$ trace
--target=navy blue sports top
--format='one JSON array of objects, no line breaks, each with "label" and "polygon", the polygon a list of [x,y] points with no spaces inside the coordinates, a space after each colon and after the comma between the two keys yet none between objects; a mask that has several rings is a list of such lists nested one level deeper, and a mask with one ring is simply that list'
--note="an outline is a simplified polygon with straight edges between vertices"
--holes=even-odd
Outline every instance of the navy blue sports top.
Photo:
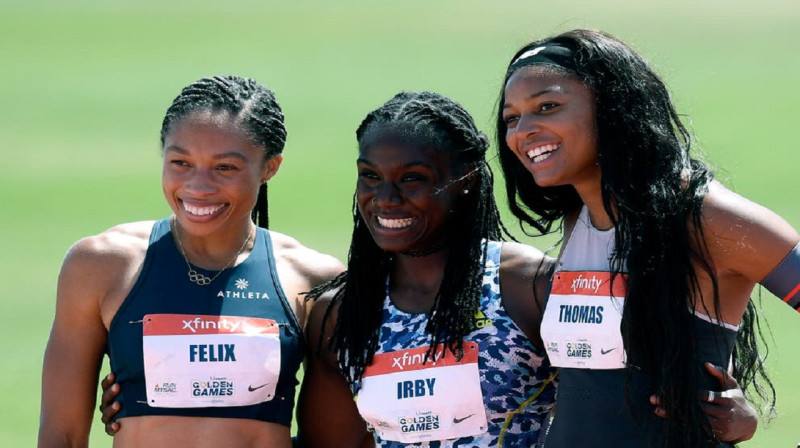
[{"label": "navy blue sports top", "polygon": [[[287,301],[277,276],[270,235],[266,229],[257,228],[253,250],[244,262],[223,272],[209,285],[201,286],[188,281],[186,264],[174,242],[168,218],[155,223],[140,275],[111,322],[107,346],[111,367],[122,389],[118,398],[123,407],[116,417],[151,415],[245,418],[290,425],[297,382],[296,374],[304,354],[304,345],[301,328]],[[212,277],[214,273],[197,268],[199,272]]]}]

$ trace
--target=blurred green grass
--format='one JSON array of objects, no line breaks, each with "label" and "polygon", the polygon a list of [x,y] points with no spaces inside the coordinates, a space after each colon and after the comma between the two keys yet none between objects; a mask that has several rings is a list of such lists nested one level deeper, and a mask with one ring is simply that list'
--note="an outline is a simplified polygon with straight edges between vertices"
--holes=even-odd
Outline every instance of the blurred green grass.
[{"label": "blurred green grass", "polygon": [[[281,2],[141,1],[133,6],[95,0],[65,2],[36,1],[0,3],[0,148],[5,165],[0,179],[1,265],[0,337],[4,355],[0,361],[5,380],[0,383],[0,446],[32,446],[37,438],[41,360],[54,310],[55,282],[63,255],[75,240],[121,222],[162,217],[169,213],[160,192],[159,127],[165,108],[184,85],[202,76],[228,72],[253,77],[275,90],[286,114],[289,133],[283,168],[270,185],[272,228],[293,235],[309,246],[345,259],[351,223],[350,207],[354,182],[355,129],[365,114],[400,90],[434,90],[462,102],[491,136],[492,113],[508,57],[526,41],[575,27],[601,28],[622,38],[645,55],[668,82],[681,112],[689,116],[706,158],[718,169],[717,176],[739,193],[772,209],[800,229],[800,207],[795,192],[800,153],[794,132],[800,103],[800,58],[795,46],[800,39],[800,4],[795,0],[735,1],[578,1],[567,4],[514,0],[496,4],[476,0],[436,2]],[[780,417],[761,429],[747,447],[787,447],[800,442],[800,392],[791,382],[794,372],[800,371],[800,348],[793,344],[800,317],[764,291],[764,307],[774,338],[769,359],[778,392]],[[92,434],[92,446],[111,446],[98,424]],[[544,249],[553,239],[539,238],[526,240]]]}]

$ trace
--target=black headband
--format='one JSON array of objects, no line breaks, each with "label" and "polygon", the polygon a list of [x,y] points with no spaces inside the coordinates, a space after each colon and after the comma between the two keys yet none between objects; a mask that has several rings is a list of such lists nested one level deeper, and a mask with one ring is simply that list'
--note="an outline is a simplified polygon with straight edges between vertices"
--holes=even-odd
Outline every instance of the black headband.
[{"label": "black headband", "polygon": [[558,44],[551,43],[534,47],[520,54],[509,66],[508,73],[524,66],[545,64],[543,65],[554,65],[574,72],[576,67],[573,50]]}]

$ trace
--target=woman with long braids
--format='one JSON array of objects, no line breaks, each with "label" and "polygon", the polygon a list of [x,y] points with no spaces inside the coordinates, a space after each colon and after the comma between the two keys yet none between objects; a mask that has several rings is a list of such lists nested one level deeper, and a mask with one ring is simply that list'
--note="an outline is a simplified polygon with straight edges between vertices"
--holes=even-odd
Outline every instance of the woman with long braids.
[{"label": "woman with long braids", "polygon": [[[709,167],[690,157],[691,137],[678,116],[662,81],[639,55],[617,39],[598,31],[576,30],[525,45],[511,59],[500,96],[497,126],[499,154],[512,211],[522,222],[545,234],[563,219],[564,238],[540,331],[551,363],[559,368],[559,385],[554,420],[546,440],[546,447],[723,447],[703,411],[713,416],[724,400],[702,362],[728,366],[744,388],[755,386],[756,393],[774,403],[769,380],[759,385],[754,378],[765,371],[757,350],[758,318],[749,297],[757,282],[795,308],[800,304],[800,236],[789,224],[772,212],[733,193],[714,180]],[[645,402],[653,393],[659,397],[666,418],[659,419]],[[697,400],[698,389],[708,390],[703,404]]]},{"label": "woman with long braids", "polygon": [[266,185],[279,168],[286,136],[282,112],[272,92],[253,80],[232,76],[204,78],[184,88],[168,109],[161,128],[163,190],[173,215],[163,220],[123,224],[77,242],[68,253],[59,278],[55,319],[45,355],[39,447],[87,447],[100,366],[105,351],[121,388],[117,419],[124,421],[114,439],[114,447],[291,447],[290,428],[297,380],[295,376],[305,352],[302,328],[307,317],[302,293],[337,275],[343,266],[333,258],[310,250],[288,236],[268,230]]},{"label": "woman with long braids", "polygon": [[367,116],[356,132],[359,148],[353,233],[346,273],[312,292],[320,301],[311,312],[308,335],[309,353],[298,410],[300,443],[310,447],[353,447],[362,442],[383,447],[452,446],[534,446],[553,401],[553,374],[540,347],[538,325],[546,282],[540,282],[537,292],[532,287],[536,276],[546,279],[553,262],[536,249],[516,243],[500,243],[502,228],[493,195],[492,178],[484,157],[489,145],[486,136],[478,130],[469,114],[458,104],[436,93],[400,93]]}]

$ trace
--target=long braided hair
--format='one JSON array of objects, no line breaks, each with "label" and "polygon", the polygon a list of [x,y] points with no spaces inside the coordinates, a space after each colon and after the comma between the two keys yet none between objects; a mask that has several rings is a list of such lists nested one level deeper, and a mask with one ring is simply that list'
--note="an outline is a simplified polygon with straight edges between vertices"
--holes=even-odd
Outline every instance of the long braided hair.
[{"label": "long braided hair", "polygon": [[[462,344],[464,337],[474,330],[474,314],[478,309],[488,240],[500,240],[504,231],[494,198],[492,174],[484,158],[489,145],[488,138],[478,130],[472,118],[461,105],[439,94],[428,92],[402,92],[368,114],[356,131],[360,149],[379,143],[383,132],[392,132],[402,128],[406,142],[453,155],[454,172],[467,171],[466,179],[471,181],[470,192],[459,199],[448,219],[449,228],[444,242],[448,255],[443,279],[435,298],[426,329],[432,339],[428,357],[438,350],[449,350],[458,358],[463,354]],[[326,321],[331,310],[338,306],[336,323],[329,347],[337,354],[339,368],[350,383],[358,383],[378,347],[387,277],[393,268],[393,253],[383,251],[374,241],[354,202],[353,211],[354,225],[346,272],[311,292],[309,297],[318,297],[328,291],[336,291],[333,302],[326,312]]]},{"label": "long braided hair", "polygon": [[[163,149],[165,138],[175,124],[190,114],[198,112],[228,113],[247,134],[253,143],[264,149],[265,160],[282,153],[286,140],[287,133],[284,124],[284,116],[273,92],[252,79],[229,75],[203,78],[182,89],[181,93],[175,98],[167,111],[162,123],[160,139]],[[269,227],[268,212],[267,184],[263,183],[259,188],[257,200],[251,214],[253,221],[259,226],[265,228]]]},{"label": "long braided hair", "polygon": [[[579,79],[594,95],[603,205],[615,227],[615,248],[611,260],[612,270],[619,274],[628,266],[628,288],[622,322],[622,335],[630,366],[639,366],[652,377],[667,411],[663,446],[715,447],[710,426],[696,398],[702,372],[691,314],[686,307],[707,313],[699,294],[698,268],[712,279],[714,305],[719,303],[718,286],[702,229],[702,203],[714,174],[707,165],[690,157],[692,137],[677,114],[663,81],[634,50],[610,35],[593,30],[574,30],[556,36],[527,44],[515,54],[505,76],[504,87],[512,75],[526,64],[516,63],[520,55],[547,44],[557,44],[571,50],[574,55],[573,67],[547,66],[552,70]],[[505,140],[507,129],[501,109],[506,97],[502,89],[497,116],[497,143],[511,211],[520,221],[543,233],[552,232],[554,224],[580,209],[583,204],[573,186],[540,187],[513,154]],[[774,402],[774,391],[758,352],[758,319],[752,300],[742,321],[734,350],[734,375],[743,387],[753,386],[758,396],[767,401],[768,391],[755,380],[757,375],[763,378]]]}]

